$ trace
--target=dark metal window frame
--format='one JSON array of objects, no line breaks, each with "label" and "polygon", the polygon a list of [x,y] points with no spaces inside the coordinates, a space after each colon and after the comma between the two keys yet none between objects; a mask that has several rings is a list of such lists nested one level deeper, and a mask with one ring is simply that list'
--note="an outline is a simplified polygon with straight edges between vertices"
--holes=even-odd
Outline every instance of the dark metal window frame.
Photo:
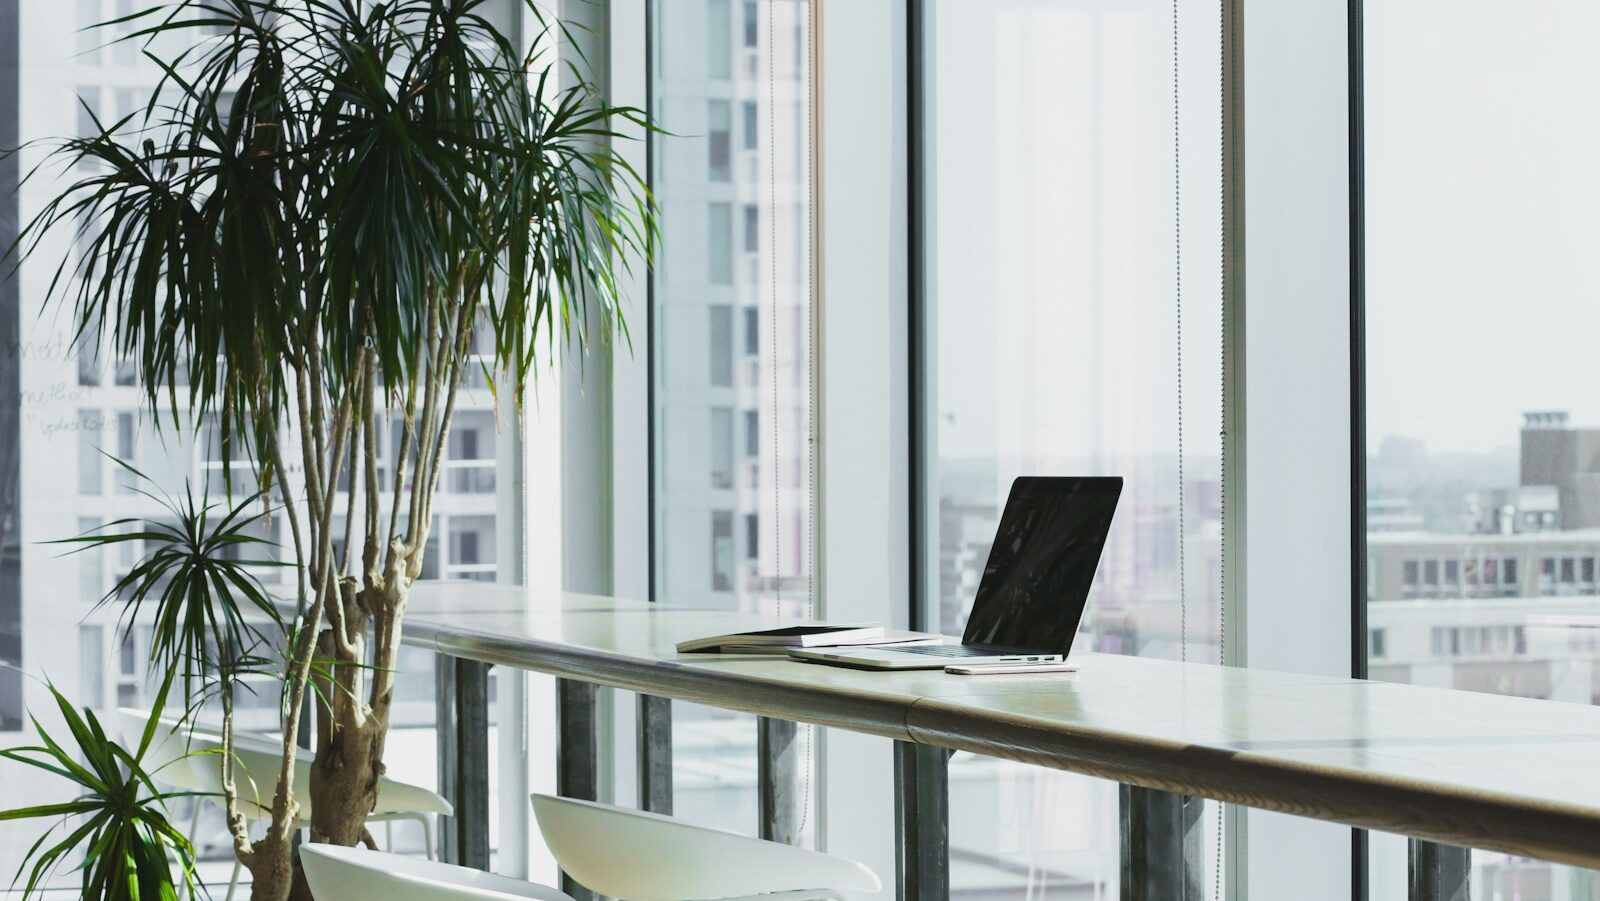
[{"label": "dark metal window frame", "polygon": [[[1351,587],[1350,646],[1351,650],[1350,677],[1361,679],[1367,678],[1369,645],[1366,586],[1368,563],[1366,540],[1366,483],[1367,479],[1366,434],[1364,114],[1363,0],[1347,0],[1349,259],[1350,470],[1351,474],[1350,541]],[[1366,901],[1369,893],[1369,836],[1366,830],[1352,829],[1351,884],[1352,901]]]}]

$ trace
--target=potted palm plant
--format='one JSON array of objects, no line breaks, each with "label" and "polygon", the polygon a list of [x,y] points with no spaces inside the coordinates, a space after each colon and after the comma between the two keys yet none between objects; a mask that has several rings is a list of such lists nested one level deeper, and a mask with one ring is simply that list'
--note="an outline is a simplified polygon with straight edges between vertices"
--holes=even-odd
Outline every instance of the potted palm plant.
[{"label": "potted palm plant", "polygon": [[[51,229],[75,229],[79,250],[61,262],[51,293],[72,308],[80,335],[105,335],[117,355],[134,362],[150,409],[178,427],[212,423],[226,459],[247,461],[230,473],[280,506],[298,565],[302,612],[283,628],[282,762],[265,835],[248,835],[230,783],[226,798],[235,851],[253,876],[253,898],[305,897],[292,850],[298,806],[290,777],[306,705],[317,697],[311,839],[353,846],[377,797],[408,594],[421,569],[456,399],[468,370],[479,369],[498,398],[518,402],[529,379],[566,347],[579,351],[622,332],[620,285],[627,266],[651,252],[655,214],[643,180],[612,147],[622,128],[648,127],[641,111],[610,106],[552,51],[568,35],[530,0],[517,0],[532,38],[512,34],[487,16],[489,0],[178,0],[119,22],[164,75],[141,111],[54,146],[49,158],[75,174],[25,227],[14,251],[26,256]],[[223,696],[223,735],[231,736],[231,680],[212,680]],[[398,437],[384,467],[378,464],[379,431],[392,426]],[[198,591],[177,604],[227,604],[227,596]]]}]

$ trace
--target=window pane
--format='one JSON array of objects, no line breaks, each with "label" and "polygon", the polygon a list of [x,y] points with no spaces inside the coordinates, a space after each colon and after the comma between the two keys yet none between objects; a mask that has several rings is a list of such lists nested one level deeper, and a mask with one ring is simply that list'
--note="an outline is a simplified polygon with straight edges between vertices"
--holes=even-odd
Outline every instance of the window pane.
[{"label": "window pane", "polygon": [[[1369,645],[1369,674],[1376,679],[1589,704],[1600,699],[1597,630],[1586,626],[1600,610],[1592,585],[1600,538],[1600,405],[1592,389],[1592,337],[1600,328],[1600,278],[1586,249],[1600,242],[1600,172],[1593,163],[1600,125],[1585,97],[1600,80],[1600,62],[1589,39],[1600,26],[1600,7],[1580,0],[1550,0],[1532,17],[1509,15],[1507,5],[1489,0],[1367,3],[1364,18],[1365,102],[1368,622],[1384,634],[1381,651]],[[1473,852],[1472,898],[1590,899],[1600,890],[1595,873],[1495,853]],[[1405,898],[1405,856],[1400,838],[1373,835],[1372,899]],[[1437,590],[1424,570],[1422,601],[1412,601],[1410,557],[1446,560]],[[1458,560],[1467,577],[1452,585],[1451,562]]]},{"label": "window pane", "polygon": [[107,662],[105,658],[104,631],[100,625],[83,625],[78,627],[79,643],[79,670],[80,674],[79,695],[76,699],[80,705],[98,709],[103,708],[104,702],[105,673]]},{"label": "window pane", "polygon": [[[1218,656],[1221,466],[1220,46],[1217,4],[1181,2],[1182,71],[1175,79],[1171,4],[1117,0],[1021,0],[998,4],[934,0],[928,16],[926,229],[927,446],[928,619],[948,635],[963,631],[1011,481],[1021,475],[1121,475],[1127,480],[1075,649],[1176,658],[1214,662]],[[1118,787],[1111,782],[958,754],[950,764],[952,892],[995,897],[1112,897],[1116,896]],[[1180,223],[1183,289],[1177,290]]]},{"label": "window pane", "polygon": [[707,238],[708,246],[706,262],[708,282],[717,285],[730,285],[733,281],[733,221],[732,204],[725,202],[711,202],[707,209]]},{"label": "window pane", "polygon": [[723,100],[712,100],[708,107],[708,158],[709,177],[711,181],[726,182],[731,180],[731,147],[732,139],[731,134],[732,120],[730,103]]},{"label": "window pane", "polygon": [[[809,126],[810,76],[805,67],[810,5],[802,0],[660,0],[650,5],[655,73],[652,112],[667,133],[653,137],[652,189],[661,209],[662,243],[654,267],[653,348],[657,502],[654,535],[658,602],[805,616],[810,590],[810,415]],[[756,828],[754,719],[682,703],[674,705],[674,814],[751,834]],[[769,28],[778,59],[766,57]]]},{"label": "window pane", "polygon": [[[106,456],[133,462],[156,483],[155,492],[182,493],[186,483],[220,494],[221,444],[212,428],[195,435],[186,421],[177,429],[142,410],[138,367],[112,350],[108,337],[87,332],[75,346],[71,304],[46,306],[43,294],[62,254],[75,249],[71,234],[52,234],[14,279],[0,266],[0,440],[0,729],[6,746],[32,743],[21,730],[24,675],[52,676],[74,702],[99,708],[149,705],[149,607],[136,618],[131,646],[117,633],[120,605],[94,612],[93,605],[142,553],[135,543],[66,555],[42,543],[71,536],[96,524],[126,517],[140,523],[162,514],[155,501],[132,490],[141,485]],[[21,3],[23,17],[8,19],[6,39],[23,47],[20,59],[3,61],[16,79],[0,81],[0,147],[83,134],[94,125],[75,100],[81,95],[106,123],[141,108],[161,73],[133,41],[101,47],[134,26],[95,29],[96,22],[152,8],[151,0],[68,0],[63,4]],[[424,578],[499,578],[502,540],[515,547],[499,505],[515,503],[521,492],[495,490],[494,396],[480,387],[458,396],[447,470],[441,474],[442,498]],[[397,684],[386,762],[390,773],[429,786],[434,780],[432,653],[407,656]],[[15,180],[37,160],[0,162],[0,247],[10,243],[16,223],[32,220],[61,177],[82,178],[87,170],[59,173],[46,166],[18,197]],[[218,898],[233,854],[214,806],[197,831],[202,874]],[[59,783],[13,780],[14,770],[0,768],[9,807],[62,801]],[[12,874],[35,834],[35,823],[0,824],[0,870]],[[270,689],[240,702],[240,729],[275,728],[277,692]],[[423,842],[417,823],[395,825],[400,849],[420,853]],[[285,572],[273,566],[259,574],[278,595],[292,599]],[[494,0],[480,11],[502,21],[521,0]],[[67,866],[57,873],[50,892],[63,894],[76,875]],[[288,534],[275,523],[264,530],[287,549]],[[214,707],[200,711],[201,719],[216,722],[221,714]],[[246,453],[237,446],[230,449],[237,463]]]},{"label": "window pane", "polygon": [[710,463],[711,475],[710,479],[711,487],[715,489],[731,489],[733,485],[733,411],[728,408],[715,408],[711,410]]},{"label": "window pane", "polygon": [[77,432],[78,492],[84,495],[100,495],[103,490],[104,457],[101,450],[103,416],[98,411],[82,410],[78,413]]},{"label": "window pane", "polygon": [[706,0],[704,7],[706,27],[705,34],[708,78],[725,80],[732,77],[732,45],[730,0]]},{"label": "window pane", "polygon": [[710,307],[708,311],[708,362],[710,370],[709,384],[714,387],[734,387],[734,377],[735,361],[733,356],[732,311],[731,306],[718,304]]}]

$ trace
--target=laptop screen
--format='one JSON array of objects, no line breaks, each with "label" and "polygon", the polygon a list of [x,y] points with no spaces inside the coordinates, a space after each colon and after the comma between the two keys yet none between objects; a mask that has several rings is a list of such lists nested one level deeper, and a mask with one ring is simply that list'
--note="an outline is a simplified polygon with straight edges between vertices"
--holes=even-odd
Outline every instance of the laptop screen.
[{"label": "laptop screen", "polygon": [[1077,631],[1124,482],[1120,477],[1091,478],[1025,477],[1014,480],[963,636],[963,643],[996,645],[1065,654]]}]

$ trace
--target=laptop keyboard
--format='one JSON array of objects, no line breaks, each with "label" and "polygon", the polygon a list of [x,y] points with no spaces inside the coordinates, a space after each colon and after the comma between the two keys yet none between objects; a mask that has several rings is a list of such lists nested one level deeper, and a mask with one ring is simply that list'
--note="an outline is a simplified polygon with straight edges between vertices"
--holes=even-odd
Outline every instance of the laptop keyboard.
[{"label": "laptop keyboard", "polygon": [[892,648],[895,652],[918,654],[930,656],[955,658],[968,657],[990,657],[1018,653],[1005,650],[968,645],[922,645],[916,646]]}]

